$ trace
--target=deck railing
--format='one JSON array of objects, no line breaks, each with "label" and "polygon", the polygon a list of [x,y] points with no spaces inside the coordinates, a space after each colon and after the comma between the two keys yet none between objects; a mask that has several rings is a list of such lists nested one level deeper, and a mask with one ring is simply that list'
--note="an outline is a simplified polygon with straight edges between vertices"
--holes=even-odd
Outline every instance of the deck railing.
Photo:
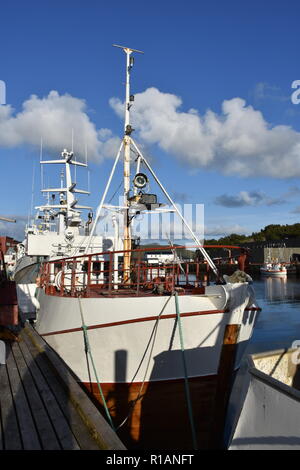
[{"label": "deck railing", "polygon": [[[163,295],[174,291],[183,292],[187,290],[202,289],[210,283],[211,274],[209,265],[203,259],[197,259],[190,261],[180,261],[175,254],[178,249],[185,247],[146,248],[131,250],[131,260],[130,271],[124,269],[123,259],[125,251],[110,251],[94,254],[90,254],[54,260],[42,264],[38,282],[47,294],[75,297],[79,295],[83,296],[106,295],[116,296],[129,294],[138,296],[151,293]],[[158,261],[144,257],[147,253],[155,254],[156,253],[173,252],[168,261]]]}]

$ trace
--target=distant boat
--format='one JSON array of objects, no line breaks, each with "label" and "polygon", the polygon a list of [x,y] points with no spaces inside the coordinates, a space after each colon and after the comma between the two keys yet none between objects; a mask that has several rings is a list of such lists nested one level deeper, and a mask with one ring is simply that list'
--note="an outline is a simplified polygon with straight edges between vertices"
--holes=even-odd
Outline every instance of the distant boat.
[{"label": "distant boat", "polygon": [[260,269],[261,274],[264,275],[279,277],[285,276],[287,275],[287,271],[286,267],[282,263],[276,262],[266,262]]}]

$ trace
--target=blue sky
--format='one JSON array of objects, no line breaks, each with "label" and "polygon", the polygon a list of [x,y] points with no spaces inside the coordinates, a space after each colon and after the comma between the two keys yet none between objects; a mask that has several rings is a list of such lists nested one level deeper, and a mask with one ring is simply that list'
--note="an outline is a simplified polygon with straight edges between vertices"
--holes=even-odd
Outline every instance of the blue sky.
[{"label": "blue sky", "polygon": [[[79,124],[83,121],[87,126],[86,131],[109,129],[111,140],[107,136],[100,143],[91,131],[90,155],[92,195],[87,202],[96,207],[111,167],[114,139],[122,134],[123,124],[110,98],[124,99],[124,52],[112,47],[113,42],[145,51],[144,55],[137,54],[132,76],[132,91],[136,96],[136,139],[151,157],[160,179],[180,202],[204,204],[207,236],[218,237],[233,232],[250,233],[272,223],[298,223],[300,212],[300,106],[291,102],[292,82],[300,78],[299,53],[299,3],[291,0],[272,2],[251,1],[172,1],[132,2],[76,1],[12,1],[1,6],[1,56],[0,79],[6,82],[6,106],[1,105],[0,128],[1,188],[0,213],[24,222],[31,207],[33,166],[35,170],[34,200],[37,205],[41,200],[39,190],[38,146],[41,121],[35,109],[57,101],[72,113],[76,106],[75,142],[74,149],[81,138]],[[46,154],[54,155],[57,147],[71,147],[71,130],[57,129],[49,115],[42,128]],[[0,224],[1,234],[12,233],[18,229],[10,224]],[[158,109],[158,119],[155,128],[151,122],[152,111]],[[16,119],[24,110],[23,103],[27,101],[26,119]],[[205,129],[194,140],[193,127]],[[62,102],[65,93],[79,100]],[[207,131],[211,121],[207,114],[208,109],[212,113],[214,126]],[[240,112],[242,117],[242,130],[236,120]],[[167,124],[165,111],[168,107],[171,118]],[[150,88],[157,90],[153,96],[145,91]],[[111,192],[120,184],[117,178]],[[229,103],[224,113],[224,99]],[[58,95],[48,95],[54,89]],[[176,137],[170,138],[176,129]]]}]

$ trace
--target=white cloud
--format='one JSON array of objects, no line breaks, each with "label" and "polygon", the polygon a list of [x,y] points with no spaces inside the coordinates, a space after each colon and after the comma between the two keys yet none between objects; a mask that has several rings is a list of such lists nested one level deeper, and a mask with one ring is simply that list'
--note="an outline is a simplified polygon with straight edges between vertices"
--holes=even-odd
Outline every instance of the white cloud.
[{"label": "white cloud", "polygon": [[[264,118],[261,112],[248,105],[240,97],[223,101],[221,114],[208,110],[202,116],[194,107],[187,111],[181,111],[182,101],[177,95],[161,92],[155,88],[149,88],[143,92],[137,94],[132,109],[133,125],[143,145],[157,145],[191,167],[217,170],[227,175],[252,176],[265,176],[277,178],[287,178],[300,176],[300,133],[287,126],[271,126]],[[115,136],[108,128],[97,129],[88,114],[85,101],[67,94],[61,95],[56,91],[51,91],[46,97],[40,98],[33,94],[24,104],[21,111],[17,113],[8,105],[0,106],[0,147],[13,147],[27,144],[39,148],[41,135],[45,150],[57,153],[64,147],[70,148],[72,129],[74,133],[74,150],[78,157],[84,159],[86,144],[90,161],[98,161],[115,156],[121,139]],[[121,118],[124,113],[124,105],[118,98],[111,98],[110,104]]]},{"label": "white cloud", "polygon": [[[149,88],[143,92],[136,95],[134,105],[132,109],[133,126],[138,132],[140,138],[148,144],[156,144],[164,150],[174,155],[181,161],[186,163],[195,168],[199,167],[218,170],[228,175],[251,176],[265,176],[279,178],[288,178],[300,175],[300,133],[285,125],[271,126],[264,118],[261,112],[256,110],[239,97],[223,101],[222,112],[218,114],[209,110],[202,116],[193,109],[186,112],[179,109],[183,101],[175,95],[161,92],[155,88]],[[123,116],[123,104],[118,98],[112,98],[109,103],[119,116]]]},{"label": "white cloud", "polygon": [[260,191],[241,191],[236,195],[232,196],[230,195],[224,194],[215,198],[215,203],[224,207],[233,208],[237,207],[250,206],[266,205],[268,206],[284,204],[285,203],[284,199],[280,198],[270,198],[264,193]]},{"label": "white cloud", "polygon": [[211,237],[222,237],[233,234],[247,235],[250,232],[244,227],[239,225],[239,224],[236,224],[232,225],[226,225],[206,226],[205,229],[205,236],[206,238]]},{"label": "white cloud", "polygon": [[61,95],[56,91],[51,91],[44,99],[33,95],[23,103],[22,111],[16,114],[10,105],[0,106],[0,147],[14,147],[27,144],[39,147],[42,136],[44,149],[54,153],[61,152],[64,147],[71,148],[72,136],[72,129],[74,134],[74,151],[79,158],[85,159],[85,148],[87,147],[89,159],[99,162],[102,158],[114,156],[119,145],[120,139],[113,136],[109,129],[97,129],[88,116],[85,101],[67,94]]}]

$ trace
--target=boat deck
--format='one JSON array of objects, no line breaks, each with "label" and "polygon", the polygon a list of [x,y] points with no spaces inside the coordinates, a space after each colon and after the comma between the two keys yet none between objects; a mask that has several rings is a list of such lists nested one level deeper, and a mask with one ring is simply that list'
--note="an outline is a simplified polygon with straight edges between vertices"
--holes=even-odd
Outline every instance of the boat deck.
[{"label": "boat deck", "polygon": [[124,446],[97,409],[81,388],[65,365],[57,355],[43,340],[30,325],[26,324],[19,336],[19,342],[13,342],[5,341],[6,347],[6,365],[0,365],[0,449],[7,450],[116,450],[125,450]]}]

